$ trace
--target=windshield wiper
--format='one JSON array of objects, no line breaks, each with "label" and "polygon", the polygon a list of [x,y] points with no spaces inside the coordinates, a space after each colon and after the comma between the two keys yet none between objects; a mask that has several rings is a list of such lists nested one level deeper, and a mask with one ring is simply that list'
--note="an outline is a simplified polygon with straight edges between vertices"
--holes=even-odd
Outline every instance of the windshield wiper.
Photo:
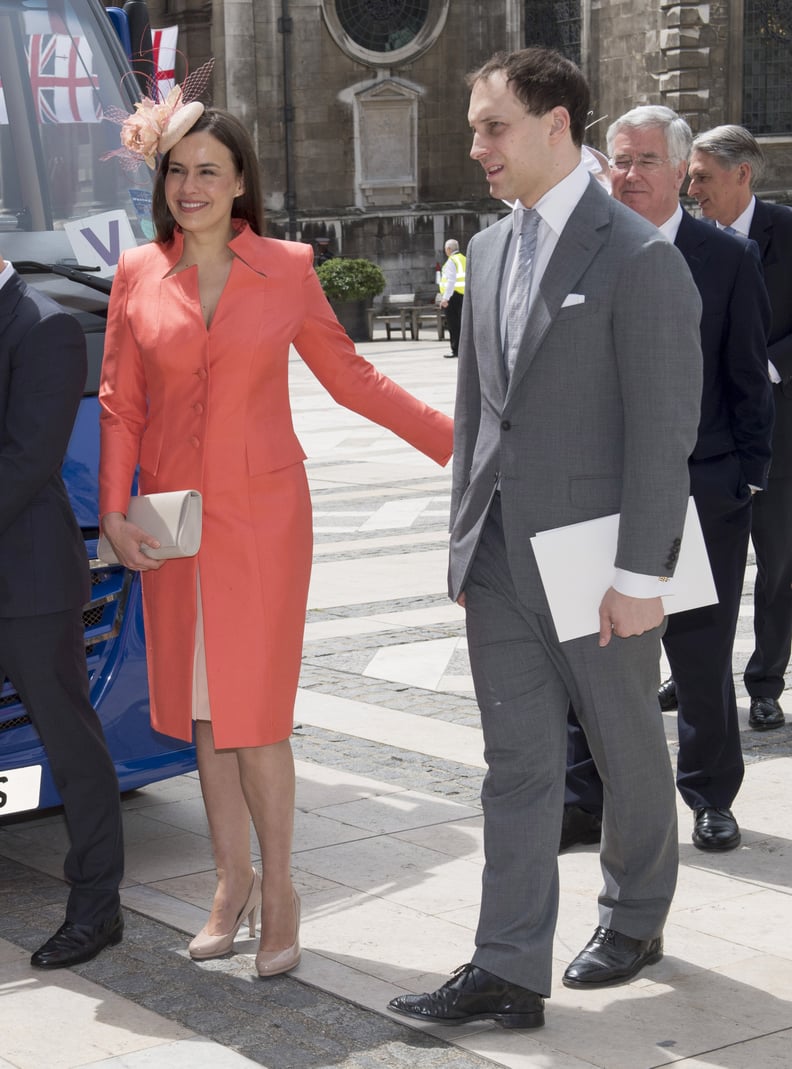
[{"label": "windshield wiper", "polygon": [[54,274],[84,285],[105,294],[110,294],[112,285],[112,279],[93,276],[87,273],[100,270],[95,267],[79,265],[72,267],[61,264],[45,264],[34,261],[25,260],[19,261],[13,260],[15,270],[20,274]]}]

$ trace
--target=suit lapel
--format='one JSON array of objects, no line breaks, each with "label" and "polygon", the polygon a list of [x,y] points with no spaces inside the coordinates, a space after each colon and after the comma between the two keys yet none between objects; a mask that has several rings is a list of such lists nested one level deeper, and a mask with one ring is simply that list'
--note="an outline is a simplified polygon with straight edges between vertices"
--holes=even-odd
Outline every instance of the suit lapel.
[{"label": "suit lapel", "polygon": [[591,178],[589,186],[567,222],[544,273],[530,311],[523,339],[508,386],[506,400],[507,404],[531,364],[565,299],[588,269],[592,261],[602,247],[610,220],[607,195]]},{"label": "suit lapel", "polygon": [[767,254],[772,235],[772,221],[762,202],[758,198],[755,202],[754,213],[749,230],[749,237],[757,243],[763,264],[768,262]]},{"label": "suit lapel", "polygon": [[0,290],[0,335],[6,329],[14,317],[16,308],[23,291],[24,284],[18,274],[12,274],[12,276]]},{"label": "suit lapel", "polygon": [[699,272],[703,271],[710,254],[707,230],[702,226],[698,226],[691,216],[683,208],[683,213],[674,243],[683,255],[695,279],[701,276]]}]

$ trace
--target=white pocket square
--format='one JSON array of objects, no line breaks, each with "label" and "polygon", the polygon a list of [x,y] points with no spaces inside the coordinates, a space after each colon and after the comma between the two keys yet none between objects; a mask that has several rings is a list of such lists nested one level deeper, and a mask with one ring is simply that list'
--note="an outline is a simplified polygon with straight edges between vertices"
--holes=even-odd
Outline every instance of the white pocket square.
[{"label": "white pocket square", "polygon": [[584,294],[569,293],[564,300],[561,307],[564,308],[584,303],[586,298]]}]

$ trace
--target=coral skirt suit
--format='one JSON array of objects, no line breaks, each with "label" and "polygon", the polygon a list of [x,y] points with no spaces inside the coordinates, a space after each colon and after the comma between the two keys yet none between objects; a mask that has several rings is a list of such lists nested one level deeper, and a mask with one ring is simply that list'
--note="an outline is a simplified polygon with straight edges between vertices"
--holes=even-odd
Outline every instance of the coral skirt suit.
[{"label": "coral skirt suit", "polygon": [[153,727],[185,741],[192,737],[194,660],[198,596],[202,605],[206,684],[216,747],[231,748],[271,744],[289,737],[298,682],[312,551],[312,520],[303,451],[293,429],[288,391],[288,359],[291,344],[337,402],[390,429],[442,465],[452,452],[452,421],[408,394],[359,356],[335,318],[313,270],[310,246],[257,236],[244,224],[236,223],[231,271],[209,329],[202,319],[196,267],[169,274],[182,255],[183,239],[178,230],[169,244],[152,243],[122,254],[112,288],[101,387],[100,513],[126,512],[134,471],[139,464],[140,493],[197,488],[204,495],[203,536],[198,557],[165,562],[159,570],[141,574]]}]

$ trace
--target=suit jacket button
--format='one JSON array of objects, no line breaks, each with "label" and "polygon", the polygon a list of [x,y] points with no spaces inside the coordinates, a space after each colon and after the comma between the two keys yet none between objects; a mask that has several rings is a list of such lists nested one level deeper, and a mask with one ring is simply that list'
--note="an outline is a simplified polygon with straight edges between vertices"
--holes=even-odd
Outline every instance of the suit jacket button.
[{"label": "suit jacket button", "polygon": [[501,430],[507,431],[511,429],[511,424],[509,420],[503,420],[501,423]]}]

